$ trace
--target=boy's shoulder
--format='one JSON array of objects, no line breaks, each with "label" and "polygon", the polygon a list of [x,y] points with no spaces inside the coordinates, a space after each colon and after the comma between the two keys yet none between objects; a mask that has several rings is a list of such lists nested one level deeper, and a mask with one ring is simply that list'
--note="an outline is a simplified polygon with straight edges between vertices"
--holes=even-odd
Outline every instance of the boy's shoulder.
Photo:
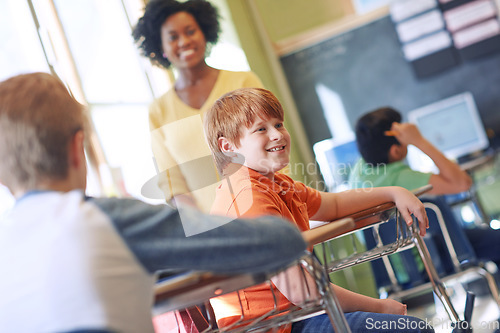
[{"label": "boy's shoulder", "polygon": [[245,166],[241,166],[229,174],[225,176],[221,183],[217,188],[217,194],[216,192],[217,201],[222,201],[233,200],[238,197],[244,196],[246,194],[251,195],[255,193],[264,193],[267,195],[274,195],[271,193],[280,192],[282,184],[294,183],[292,179],[284,174],[278,173],[274,174],[276,179],[272,180],[256,171]]},{"label": "boy's shoulder", "polygon": [[225,176],[222,181],[220,186],[218,188],[219,192],[222,191],[230,191],[234,195],[244,190],[250,190],[258,188],[262,188],[265,184],[267,185],[270,181],[268,178],[262,175],[255,171],[244,166],[240,166],[237,170],[232,171],[230,174]]},{"label": "boy's shoulder", "polygon": [[290,177],[282,173],[278,172],[274,174],[274,181],[256,171],[245,166],[240,166],[237,170],[233,172],[229,175],[224,178],[224,183],[220,186],[225,186],[230,187],[234,190],[235,189],[243,190],[244,189],[274,189],[278,186],[289,184],[291,185],[297,183]]},{"label": "boy's shoulder", "polygon": [[291,178],[282,174],[276,173],[274,180],[272,180],[252,169],[242,166],[240,168],[224,178],[217,189],[216,196],[211,212],[213,214],[231,216],[241,216],[252,217],[261,215],[266,211],[266,207],[276,207],[283,204],[281,196],[283,191],[289,189],[294,189],[294,184]]}]

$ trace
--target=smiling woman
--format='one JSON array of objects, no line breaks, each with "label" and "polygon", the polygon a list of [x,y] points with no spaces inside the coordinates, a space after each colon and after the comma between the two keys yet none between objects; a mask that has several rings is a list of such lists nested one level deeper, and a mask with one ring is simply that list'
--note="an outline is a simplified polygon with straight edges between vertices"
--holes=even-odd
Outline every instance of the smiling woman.
[{"label": "smiling woman", "polygon": [[[205,184],[204,179],[214,179],[215,168],[209,157],[211,153],[203,135],[203,118],[205,113],[215,100],[223,94],[241,87],[262,87],[261,81],[251,72],[238,72],[218,69],[208,65],[206,61],[207,52],[218,40],[220,31],[218,10],[208,1],[151,0],[146,6],[144,14],[138,21],[133,31],[133,36],[141,52],[155,64],[163,68],[175,67],[177,76],[173,87],[160,97],[154,100],[149,109],[149,118],[152,149],[160,176],[158,184],[168,202],[182,201],[197,206],[208,213],[212,205],[215,193],[215,183],[200,188],[199,184]],[[194,172],[189,166],[189,162],[197,159],[207,161],[207,165],[197,167]]]}]

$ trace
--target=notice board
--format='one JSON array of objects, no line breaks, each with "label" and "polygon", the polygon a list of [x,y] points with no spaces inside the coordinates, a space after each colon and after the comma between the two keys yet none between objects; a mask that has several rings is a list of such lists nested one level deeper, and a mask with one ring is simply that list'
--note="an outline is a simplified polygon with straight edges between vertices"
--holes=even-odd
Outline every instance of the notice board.
[{"label": "notice board", "polygon": [[345,110],[349,123],[353,127],[359,116],[376,108],[384,106],[391,106],[401,111],[405,120],[408,111],[468,90],[473,94],[483,123],[486,127],[500,134],[500,53],[492,53],[473,60],[460,60],[458,65],[432,76],[422,79],[417,78],[410,63],[405,60],[392,21],[388,15],[374,21],[289,54],[281,56],[280,60],[311,146],[318,141],[333,137],[326,122],[325,109],[318,95],[319,90],[338,97]]}]

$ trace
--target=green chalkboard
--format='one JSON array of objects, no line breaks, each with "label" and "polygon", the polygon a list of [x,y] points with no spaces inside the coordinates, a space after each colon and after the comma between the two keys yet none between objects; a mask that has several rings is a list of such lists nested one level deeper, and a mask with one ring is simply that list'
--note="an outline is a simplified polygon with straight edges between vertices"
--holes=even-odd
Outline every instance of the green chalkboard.
[{"label": "green chalkboard", "polygon": [[473,60],[460,61],[458,65],[423,79],[416,78],[412,65],[405,60],[392,21],[388,15],[379,19],[306,48],[281,57],[281,62],[311,145],[332,136],[326,121],[324,108],[318,96],[318,87],[331,92],[339,97],[348,117],[348,121],[352,127],[360,115],[382,106],[391,106],[399,110],[405,115],[408,111],[468,90],[474,95],[484,126],[500,134],[500,53],[492,53]]}]

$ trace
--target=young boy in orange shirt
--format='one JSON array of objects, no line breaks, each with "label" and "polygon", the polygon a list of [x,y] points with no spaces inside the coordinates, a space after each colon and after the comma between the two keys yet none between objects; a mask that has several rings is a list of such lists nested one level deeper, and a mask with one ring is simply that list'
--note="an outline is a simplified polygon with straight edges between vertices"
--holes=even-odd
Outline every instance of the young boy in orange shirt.
[{"label": "young boy in orange shirt", "polygon": [[[226,94],[217,100],[205,118],[205,132],[219,171],[224,178],[217,191],[212,213],[234,217],[246,216],[277,215],[289,220],[304,231],[309,229],[309,220],[331,221],[369,207],[391,201],[395,203],[407,223],[412,223],[411,213],[418,219],[421,235],[425,234],[428,222],[423,205],[412,193],[400,187],[373,188],[368,191],[353,190],[340,193],[330,193],[317,191],[278,172],[289,164],[290,136],[283,124],[284,114],[281,104],[271,92],[257,88],[242,88]],[[332,285],[353,332],[368,331],[370,322],[392,322],[394,326],[400,320],[413,322],[405,327],[397,326],[397,331],[413,332],[434,331],[418,318],[406,317],[406,306],[393,300],[372,298]],[[240,294],[246,318],[258,317],[273,309],[274,300],[268,284],[247,289]],[[219,326],[224,327],[236,322],[241,316],[238,295],[234,293],[212,300]],[[326,314],[301,321],[280,329],[280,332],[333,332],[332,327]],[[275,291],[280,308],[288,306],[298,296],[281,289]]]}]

